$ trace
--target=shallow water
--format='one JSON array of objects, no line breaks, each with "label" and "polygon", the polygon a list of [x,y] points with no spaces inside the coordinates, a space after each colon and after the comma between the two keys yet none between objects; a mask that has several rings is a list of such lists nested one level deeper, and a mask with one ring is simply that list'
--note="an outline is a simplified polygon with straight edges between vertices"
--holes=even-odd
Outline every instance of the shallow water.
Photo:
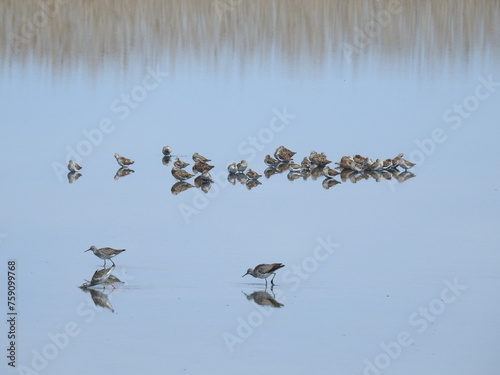
[{"label": "shallow water", "polygon": [[[4,271],[8,260],[15,260],[17,284],[16,370],[3,363],[2,374],[37,372],[51,374],[103,372],[252,373],[261,367],[281,373],[304,374],[313,366],[316,373],[388,374],[453,373],[498,374],[499,292],[498,212],[499,163],[493,154],[498,145],[499,83],[498,3],[478,1],[472,9],[468,2],[434,1],[407,1],[350,53],[360,31],[388,8],[376,1],[329,2],[317,0],[305,4],[294,1],[218,2],[149,2],[145,4],[126,1],[105,10],[97,3],[60,4],[37,29],[36,38],[26,34],[12,49],[12,33],[16,36],[39,9],[26,1],[0,4],[8,29],[0,32],[3,64],[0,97],[4,107],[0,141],[2,162],[0,246]],[[260,178],[261,185],[251,188],[228,182],[226,167],[231,162],[246,159],[252,169],[264,174],[263,158],[282,144],[297,152],[298,163],[313,150],[325,152],[331,161],[355,154],[385,159],[402,153],[417,164],[410,180],[346,180],[326,190],[322,185],[324,178],[288,180],[286,173]],[[195,151],[211,159],[214,182],[207,194],[195,187],[173,196],[171,166],[162,164],[162,146],[168,145],[188,163]],[[77,288],[103,265],[101,260],[85,250],[92,245],[127,249],[114,259],[119,282],[91,294]],[[273,290],[260,279],[242,276],[250,266],[281,261]],[[116,152],[135,160],[132,174],[115,180],[118,166],[112,155]],[[83,166],[80,178],[68,184],[66,164],[70,157]],[[5,328],[1,345],[9,346]]]}]

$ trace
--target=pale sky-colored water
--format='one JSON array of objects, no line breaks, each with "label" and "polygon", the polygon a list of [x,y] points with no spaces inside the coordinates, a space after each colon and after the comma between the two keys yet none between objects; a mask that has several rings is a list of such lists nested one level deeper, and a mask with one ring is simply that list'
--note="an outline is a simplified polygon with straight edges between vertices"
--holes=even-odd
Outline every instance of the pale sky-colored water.
[{"label": "pale sky-colored water", "polygon": [[[448,0],[435,7],[410,1],[352,61],[338,52],[338,45],[352,42],[353,28],[367,20],[361,2],[339,15],[330,9],[319,19],[320,0],[309,7],[314,22],[285,28],[297,15],[295,5],[284,11],[279,0],[277,18],[286,20],[270,32],[256,34],[271,27],[262,4],[231,10],[221,25],[217,13],[191,12],[180,7],[176,10],[193,29],[178,28],[164,40],[154,33],[141,44],[130,42],[137,25],[152,24],[164,9],[152,7],[130,15],[129,23],[100,19],[96,9],[87,9],[85,22],[75,23],[75,34],[60,32],[57,16],[13,59],[4,59],[0,97],[3,107],[0,147],[4,156],[2,165],[0,243],[4,271],[10,258],[17,260],[17,369],[9,368],[4,357],[2,373],[17,374],[28,368],[44,375],[88,372],[251,373],[261,369],[290,374],[316,373],[385,374],[498,373],[499,314],[498,191],[500,180],[494,151],[498,146],[498,102],[500,75],[496,34],[485,33],[499,7],[486,1],[464,16],[469,27],[448,35],[438,27],[456,29],[454,18],[446,19]],[[252,170],[264,172],[263,157],[282,144],[297,152],[298,162],[312,150],[324,151],[332,161],[354,153],[384,159],[402,152],[418,164],[406,182],[363,180],[354,184],[348,180],[325,191],[322,178],[290,181],[282,174],[260,179],[263,184],[251,190],[226,182],[228,162],[247,159]],[[216,181],[207,195],[197,188],[172,196],[170,167],[162,164],[161,147],[168,144],[186,161],[195,151],[212,159]],[[91,245],[128,249],[117,257],[115,275],[124,281],[108,296],[114,312],[94,305],[90,294],[77,289],[103,262],[85,250]],[[275,278],[274,297],[282,308],[260,307],[244,295],[264,290],[264,282],[243,275],[248,267],[271,262],[285,263]],[[89,24],[103,33],[82,55],[79,63],[61,64],[57,56],[71,56],[62,46],[79,47],[72,37],[90,31]],[[65,165],[70,148],[79,155],[82,176],[70,185],[56,166]],[[135,160],[132,174],[115,181],[115,151]],[[119,35],[100,58],[92,46],[106,44],[114,24],[131,32]],[[228,26],[231,38],[199,34],[200,24],[211,32]],[[316,43],[306,52],[308,43],[288,35],[312,35]],[[284,56],[272,58],[265,51],[284,47]],[[256,30],[249,29],[245,15],[255,17]],[[61,7],[60,17],[75,17],[68,8]],[[173,51],[173,34],[184,42]],[[205,45],[215,42],[217,60]],[[8,347],[7,329],[3,329],[2,346]],[[415,21],[415,32],[402,26]],[[326,49],[330,37],[337,47]],[[128,106],[126,96],[138,99]]]}]

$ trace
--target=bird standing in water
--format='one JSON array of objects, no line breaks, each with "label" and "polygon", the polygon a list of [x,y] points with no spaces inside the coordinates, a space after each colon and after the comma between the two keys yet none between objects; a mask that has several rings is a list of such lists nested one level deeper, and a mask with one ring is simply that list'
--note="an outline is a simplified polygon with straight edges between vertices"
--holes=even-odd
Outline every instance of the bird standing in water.
[{"label": "bird standing in water", "polygon": [[276,271],[281,268],[285,266],[284,265],[280,263],[273,263],[271,264],[260,264],[258,265],[254,268],[249,268],[246,273],[241,277],[243,277],[247,275],[250,275],[256,278],[265,279],[266,283],[266,287],[267,285],[267,278],[272,275],[274,276],[271,280],[271,285],[274,285],[273,281],[275,276],[275,271]]}]

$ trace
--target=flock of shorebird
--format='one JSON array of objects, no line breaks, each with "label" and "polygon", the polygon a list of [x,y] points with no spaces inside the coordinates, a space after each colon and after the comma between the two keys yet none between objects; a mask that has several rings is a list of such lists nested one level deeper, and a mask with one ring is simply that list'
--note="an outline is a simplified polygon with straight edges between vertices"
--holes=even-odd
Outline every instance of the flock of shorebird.
[{"label": "flock of shorebird", "polygon": [[[112,258],[126,250],[124,249],[114,249],[109,247],[99,248],[93,245],[88,249],[83,252],[92,251],[95,256],[104,260],[103,268],[95,271],[90,281],[87,281],[81,285],[82,289],[100,285],[106,286],[105,285],[109,284],[114,288],[113,282],[121,282],[116,277],[112,277],[112,273],[115,268],[115,264]],[[271,282],[271,286],[275,286],[273,280],[276,275],[276,271],[285,266],[280,263],[273,263],[271,264],[260,264],[253,268],[249,268],[243,276],[250,275],[256,278],[265,279],[266,286],[267,288],[267,278],[273,275]],[[106,269],[106,260],[110,259],[112,266]]]},{"label": "flock of shorebird", "polygon": [[[267,154],[263,160],[267,167],[263,174],[268,178],[275,174],[287,171],[289,180],[302,177],[306,179],[310,176],[315,180],[319,175],[324,176],[323,186],[327,189],[339,183],[335,178],[339,174],[344,182],[348,177],[353,183],[360,179],[372,177],[379,181],[382,177],[388,179],[395,177],[400,183],[416,175],[407,171],[415,165],[415,164],[403,158],[402,152],[392,159],[374,160],[360,155],[344,156],[336,163],[337,167],[332,168],[328,165],[332,163],[323,152],[319,153],[311,151],[309,156],[303,158],[299,165],[293,159],[296,153],[283,146],[279,146],[272,155]],[[209,164],[211,160],[195,152],[192,157],[194,164],[191,173],[184,169],[191,164],[177,157],[173,162],[171,173],[178,182],[173,185],[171,190],[173,194],[177,194],[192,187],[198,187],[207,193],[213,181],[209,171],[215,167]],[[104,260],[103,270],[96,270],[91,280],[81,286],[85,288],[108,283],[115,265],[111,258],[126,250],[119,250],[107,247],[103,248],[92,247],[85,251],[91,251],[98,257]],[[258,180],[262,175],[249,168],[245,159],[238,162],[233,162],[228,165],[228,181],[234,184],[238,180],[250,189],[260,184]],[[272,286],[276,270],[285,266],[279,262],[271,264],[261,264],[253,268],[248,269],[244,276],[251,275],[257,278],[265,279],[272,275],[271,284]],[[120,167],[118,174],[125,175],[134,172],[128,167],[135,162],[115,152],[114,156]],[[68,160],[69,182],[76,180],[82,167],[72,160]],[[169,165],[171,161],[172,153],[171,147],[165,145],[162,150],[164,164]],[[113,263],[111,267],[106,268],[107,258]],[[194,177],[194,186],[186,181]],[[402,168],[405,172],[399,172],[398,168]]]},{"label": "flock of shorebird", "polygon": [[[402,152],[393,158],[372,160],[371,158],[358,155],[342,156],[339,162],[333,163],[337,166],[333,168],[328,164],[332,163],[323,152],[319,153],[311,151],[309,156],[304,156],[299,165],[293,159],[296,153],[283,146],[279,146],[272,155],[267,154],[263,160],[267,167],[263,172],[264,177],[269,178],[273,175],[288,172],[287,177],[290,181],[300,178],[307,179],[311,177],[314,181],[319,177],[325,177],[322,186],[327,189],[340,183],[335,177],[339,176],[343,183],[348,180],[355,184],[358,180],[374,178],[378,183],[383,179],[389,180],[393,178],[402,183],[415,175],[407,170],[415,166],[415,164],[403,158]],[[162,160],[163,164],[168,165],[173,164],[171,174],[177,181],[171,188],[172,194],[176,195],[190,188],[197,187],[207,194],[213,182],[210,172],[215,167],[209,163],[211,160],[195,152],[192,156],[193,164],[191,173],[186,170],[190,163],[182,160],[177,155],[173,161],[172,150],[170,146],[164,146],[162,152],[164,156]],[[235,185],[237,181],[246,186],[249,190],[261,184],[259,180],[262,175],[248,167],[247,161],[242,160],[238,162],[232,162],[227,167],[228,174],[227,178],[230,183]],[[115,180],[134,172],[130,167],[135,162],[115,152],[114,156],[120,167],[114,176]],[[82,167],[72,160],[68,161],[68,182],[73,182],[81,176],[80,171]],[[194,184],[187,181],[194,177]]]},{"label": "flock of shorebird", "polygon": [[[416,165],[404,158],[402,153],[391,159],[382,160],[378,158],[374,161],[368,157],[364,157],[360,155],[344,156],[336,163],[336,167],[332,168],[328,164],[332,163],[323,152],[319,153],[311,151],[309,156],[304,157],[299,165],[292,159],[296,153],[283,146],[279,146],[274,152],[273,157],[269,154],[265,156],[264,161],[267,167],[262,174],[267,178],[288,171],[287,177],[291,181],[300,178],[306,179],[310,177],[314,180],[321,176],[325,178],[322,185],[326,190],[341,182],[334,178],[339,175],[343,182],[349,180],[354,183],[362,179],[374,178],[379,183],[383,178],[387,180],[395,178],[399,183],[416,176],[407,170]],[[201,173],[195,180],[194,185],[185,180],[196,176],[184,170],[190,164],[177,157],[173,163],[172,174],[179,181],[173,185],[171,190],[174,195],[193,187],[199,187],[206,193],[209,189],[213,181],[209,172],[214,166],[207,163],[212,161],[196,153],[193,156],[193,173]],[[250,189],[262,183],[258,180],[262,175],[248,167],[247,161],[242,160],[238,162],[232,162],[227,167],[228,174],[227,179],[233,186],[238,181]],[[171,162],[171,149],[168,145],[163,150],[163,163],[168,166]],[[398,168],[405,169],[401,172]]]}]

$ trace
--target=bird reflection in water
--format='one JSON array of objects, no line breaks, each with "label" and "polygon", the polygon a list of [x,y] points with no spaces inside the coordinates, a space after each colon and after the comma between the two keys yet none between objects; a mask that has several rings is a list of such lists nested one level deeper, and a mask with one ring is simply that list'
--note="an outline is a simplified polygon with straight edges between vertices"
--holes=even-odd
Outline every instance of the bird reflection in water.
[{"label": "bird reflection in water", "polygon": [[280,173],[275,166],[270,166],[264,170],[264,176],[268,179],[272,176]]},{"label": "bird reflection in water", "polygon": [[70,172],[67,174],[68,182],[71,183],[72,183],[82,176],[82,174],[76,171],[72,171],[74,172]]},{"label": "bird reflection in water", "polygon": [[255,187],[262,184],[257,180],[255,179],[249,179],[251,180],[247,180],[247,183],[246,181],[245,185],[248,190],[250,190]]},{"label": "bird reflection in water", "polygon": [[127,167],[122,167],[118,169],[114,177],[115,180],[117,180],[130,174],[130,173],[134,173],[135,171]]},{"label": "bird reflection in water", "polygon": [[162,159],[162,164],[166,166],[170,165],[171,161],[171,157],[169,154],[168,156],[164,156]]},{"label": "bird reflection in water", "polygon": [[201,175],[197,176],[194,180],[194,186],[201,189],[205,194],[209,191],[213,182],[212,178],[208,170],[204,170]]},{"label": "bird reflection in water", "polygon": [[180,181],[171,186],[171,193],[174,195],[176,195],[190,188],[192,188],[195,186],[187,182],[181,181]]},{"label": "bird reflection in water", "polygon": [[114,264],[110,267],[96,270],[93,276],[92,277],[91,281],[86,281],[86,282],[82,284],[81,288],[88,288],[96,286],[101,285],[105,288],[105,285],[108,284],[115,288],[113,284],[109,279],[112,275],[111,274],[115,268],[115,264]]},{"label": "bird reflection in water", "polygon": [[340,184],[340,182],[332,178],[326,178],[322,183],[323,188],[328,190],[329,189],[332,187],[338,185],[336,184]]},{"label": "bird reflection in water", "polygon": [[211,188],[212,184],[210,182],[207,182],[200,184],[199,187],[202,192],[206,194],[208,193],[208,192]]},{"label": "bird reflection in water", "polygon": [[270,306],[274,308],[279,308],[284,306],[284,305],[278,302],[275,298],[274,291],[272,296],[271,294],[270,294],[266,291],[258,291],[254,292],[249,295],[243,292],[248,300],[252,300],[257,304],[263,306]]},{"label": "bird reflection in water", "polygon": [[99,306],[108,309],[112,312],[114,312],[114,309],[112,305],[109,300],[108,295],[112,293],[114,290],[109,291],[111,292],[105,293],[105,292],[101,290],[97,290],[92,288],[80,286],[81,290],[87,293],[90,293],[92,300],[96,306]]},{"label": "bird reflection in water", "polygon": [[400,184],[411,178],[416,177],[414,173],[407,171],[402,172],[394,169],[393,170],[371,171],[364,171],[360,172],[349,169],[343,169],[340,174],[340,177],[343,182],[349,181],[352,183],[356,183],[362,180],[366,180],[373,179],[377,182],[381,182],[383,180],[389,180],[396,179]]},{"label": "bird reflection in water", "polygon": [[[106,308],[114,312],[114,310],[108,298],[108,295],[115,291],[115,284],[122,283],[120,279],[112,274],[113,270],[115,269],[115,265],[108,268],[97,269],[92,277],[91,281],[87,281],[80,286],[80,289],[85,292],[90,294],[93,301],[95,305],[101,307]],[[111,285],[112,289],[106,289],[106,285]]]}]

